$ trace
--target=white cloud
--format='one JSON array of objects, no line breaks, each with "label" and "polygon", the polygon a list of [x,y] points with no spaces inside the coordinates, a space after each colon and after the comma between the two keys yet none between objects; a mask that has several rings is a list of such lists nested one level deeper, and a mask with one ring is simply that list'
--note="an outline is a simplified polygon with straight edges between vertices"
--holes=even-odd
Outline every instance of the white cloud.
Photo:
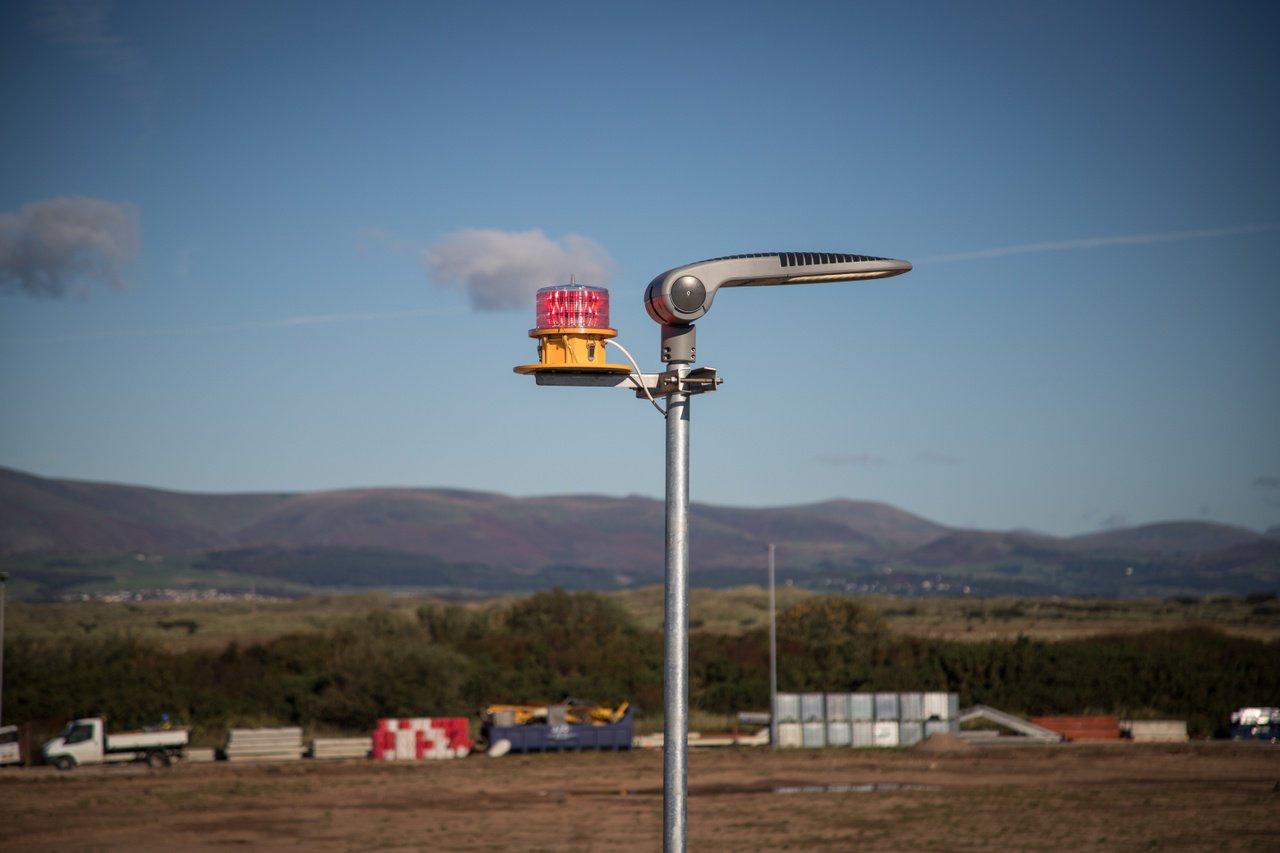
[{"label": "white cloud", "polygon": [[81,292],[94,285],[119,288],[125,285],[124,271],[137,257],[139,238],[135,205],[82,197],[60,197],[25,204],[18,213],[0,213],[0,289],[38,297],[57,298]]},{"label": "white cloud", "polygon": [[612,261],[605,248],[588,238],[572,234],[553,240],[539,229],[517,232],[471,229],[446,235],[423,252],[423,261],[432,280],[439,284],[462,286],[467,292],[473,308],[482,311],[529,307],[535,290],[546,285],[568,282],[573,275],[580,283],[601,285],[608,283]]}]

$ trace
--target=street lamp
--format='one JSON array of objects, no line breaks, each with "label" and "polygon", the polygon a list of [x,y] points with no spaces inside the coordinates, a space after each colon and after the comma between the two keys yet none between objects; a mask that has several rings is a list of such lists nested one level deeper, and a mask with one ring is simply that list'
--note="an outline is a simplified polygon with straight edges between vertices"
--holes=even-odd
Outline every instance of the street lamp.
[{"label": "street lamp", "polygon": [[[516,372],[534,375],[538,384],[631,388],[657,406],[655,397],[665,397],[666,443],[666,529],[664,650],[664,850],[671,853],[685,850],[687,831],[688,605],[689,405],[691,395],[715,390],[722,380],[712,368],[691,369],[697,357],[694,322],[707,314],[720,288],[836,282],[884,278],[907,272],[913,267],[906,261],[848,253],[778,252],[725,256],[674,268],[655,277],[645,290],[645,306],[652,319],[661,324],[661,362],[670,366],[661,374],[642,374],[633,357],[612,338],[617,333],[608,326],[607,291],[600,315],[600,297],[574,295],[580,285],[545,288],[538,293],[538,327],[529,333],[540,340],[538,363],[515,368]],[[615,346],[626,356],[633,370],[604,361],[604,347]]]}]

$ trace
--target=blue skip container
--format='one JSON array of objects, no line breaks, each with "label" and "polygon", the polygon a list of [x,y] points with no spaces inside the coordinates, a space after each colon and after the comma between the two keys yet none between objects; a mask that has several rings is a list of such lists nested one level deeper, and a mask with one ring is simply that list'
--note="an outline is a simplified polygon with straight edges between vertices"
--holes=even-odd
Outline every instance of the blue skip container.
[{"label": "blue skip container", "polygon": [[498,726],[486,723],[481,728],[482,737],[491,745],[500,740],[507,740],[511,745],[510,752],[515,753],[590,750],[631,750],[633,737],[633,721],[632,712],[629,708],[623,718],[616,723],[601,725],[579,724],[549,725],[545,724]]}]

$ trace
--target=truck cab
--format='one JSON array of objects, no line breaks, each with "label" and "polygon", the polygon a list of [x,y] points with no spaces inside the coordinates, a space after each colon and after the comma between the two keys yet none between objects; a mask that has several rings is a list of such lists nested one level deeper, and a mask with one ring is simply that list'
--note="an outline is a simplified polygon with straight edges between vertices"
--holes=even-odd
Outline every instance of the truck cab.
[{"label": "truck cab", "polygon": [[80,764],[95,764],[102,763],[105,749],[105,734],[102,718],[87,718],[71,721],[58,736],[45,743],[42,750],[45,761],[61,769],[69,769]]}]

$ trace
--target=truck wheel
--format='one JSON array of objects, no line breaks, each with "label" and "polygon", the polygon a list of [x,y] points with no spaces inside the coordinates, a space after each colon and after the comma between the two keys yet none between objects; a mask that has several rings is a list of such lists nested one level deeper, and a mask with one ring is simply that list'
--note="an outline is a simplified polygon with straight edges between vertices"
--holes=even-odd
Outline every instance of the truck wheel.
[{"label": "truck wheel", "polygon": [[60,756],[54,760],[54,766],[61,771],[69,771],[76,766],[75,760],[69,756]]},{"label": "truck wheel", "polygon": [[168,755],[162,751],[152,751],[147,754],[146,758],[146,762],[149,767],[153,769],[158,769],[169,766],[170,762]]}]

